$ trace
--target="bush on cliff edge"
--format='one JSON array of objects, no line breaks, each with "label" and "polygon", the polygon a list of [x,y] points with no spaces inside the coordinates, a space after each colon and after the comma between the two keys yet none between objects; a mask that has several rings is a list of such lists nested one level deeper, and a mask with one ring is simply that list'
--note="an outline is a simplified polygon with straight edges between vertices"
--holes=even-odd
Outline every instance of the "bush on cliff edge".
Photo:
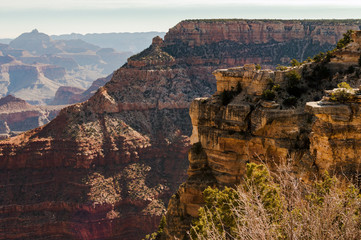
[{"label": "bush on cliff edge", "polygon": [[361,218],[360,214],[361,204],[361,198],[358,190],[351,184],[344,183],[326,173],[321,181],[317,181],[312,185],[303,183],[300,179],[293,175],[291,170],[287,168],[281,168],[273,177],[264,165],[248,164],[247,169],[247,176],[243,184],[236,189],[226,188],[222,190],[207,188],[204,192],[205,206],[199,210],[200,216],[193,224],[190,234],[191,239],[265,239],[269,240],[284,239],[361,239]]}]

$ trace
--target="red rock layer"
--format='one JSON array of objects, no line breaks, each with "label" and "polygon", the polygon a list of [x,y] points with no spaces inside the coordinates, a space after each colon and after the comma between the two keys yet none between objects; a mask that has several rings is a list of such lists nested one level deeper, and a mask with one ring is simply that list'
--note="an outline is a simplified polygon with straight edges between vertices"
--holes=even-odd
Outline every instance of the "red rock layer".
[{"label": "red rock layer", "polygon": [[301,21],[295,20],[210,20],[185,20],[169,30],[165,37],[165,43],[171,44],[179,40],[187,43],[191,46],[199,46],[227,40],[237,42],[244,44],[263,44],[273,42],[285,42],[296,39],[301,40],[310,39],[314,42],[319,42],[321,45],[325,43],[335,44],[348,29],[358,29],[358,22],[340,23],[328,20],[310,20]]}]

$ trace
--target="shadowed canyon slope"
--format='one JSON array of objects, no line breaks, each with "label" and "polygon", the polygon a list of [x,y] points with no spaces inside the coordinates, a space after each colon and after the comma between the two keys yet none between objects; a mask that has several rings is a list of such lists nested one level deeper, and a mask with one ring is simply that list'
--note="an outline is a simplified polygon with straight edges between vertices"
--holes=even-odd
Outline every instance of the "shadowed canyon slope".
[{"label": "shadowed canyon slope", "polygon": [[111,80],[87,101],[63,109],[55,119],[46,125],[10,139],[0,142],[1,206],[0,239],[139,239],[155,229],[171,195],[185,178],[189,140],[192,130],[189,107],[195,97],[208,96],[216,90],[215,80],[211,74],[213,70],[251,62],[258,62],[273,66],[287,59],[310,56],[322,50],[333,48],[348,28],[359,29],[359,21],[257,21],[253,20],[209,21],[182,21],[166,34],[164,41],[160,38],[154,38],[150,47],[129,59],[126,65],[114,72]]},{"label": "shadowed canyon slope", "polygon": [[[228,186],[233,187],[241,182],[245,176],[246,164],[250,162],[267,163],[272,171],[281,163],[290,163],[293,173],[297,174],[301,181],[311,181],[325,172],[345,176],[359,183],[359,176],[361,137],[360,133],[361,123],[361,44],[361,30],[351,34],[351,42],[344,48],[337,50],[321,61],[310,62],[296,67],[290,67],[284,71],[256,70],[255,65],[217,70],[213,72],[217,82],[217,91],[211,98],[196,98],[191,104],[190,113],[193,127],[192,142],[195,143],[189,153],[188,180],[180,186],[177,193],[170,199],[167,215],[167,224],[164,239],[184,239],[193,219],[198,216],[198,210],[203,204],[202,191],[209,186],[221,188]],[[339,84],[346,81],[351,87],[344,83]],[[242,91],[235,92],[236,88]]]}]

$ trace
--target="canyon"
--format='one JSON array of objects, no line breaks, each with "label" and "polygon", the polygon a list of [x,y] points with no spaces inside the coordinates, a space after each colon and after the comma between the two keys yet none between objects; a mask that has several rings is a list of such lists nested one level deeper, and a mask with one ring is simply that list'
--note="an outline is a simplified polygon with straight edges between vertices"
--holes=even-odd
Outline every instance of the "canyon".
[{"label": "canyon", "polygon": [[49,104],[53,99],[56,92],[60,87],[75,87],[84,90],[90,86],[92,81],[108,75],[125,63],[127,58],[133,54],[132,52],[119,52],[112,48],[102,48],[78,39],[58,40],[54,40],[49,36],[35,29],[31,32],[22,34],[7,44],[0,44],[0,96],[5,96],[10,94],[23,99],[32,104],[41,105]]},{"label": "canyon", "polygon": [[[323,89],[340,80],[325,83],[297,103],[298,108],[281,110],[283,94],[278,99],[281,103],[265,102],[256,106],[256,102],[271,78],[284,89],[286,72],[269,70],[256,71],[253,65],[232,69],[232,67],[249,63],[259,63],[273,68],[294,58],[302,60],[321,51],[330,50],[348,29],[358,30],[361,23],[355,20],[284,21],[276,20],[186,20],[170,29],[163,39],[155,36],[151,46],[140,53],[129,58],[126,64],[114,72],[109,82],[99,88],[89,100],[62,109],[56,118],[47,124],[6,140],[0,141],[1,208],[0,239],[138,239],[155,230],[170,198],[167,215],[167,234],[169,238],[182,235],[201,204],[201,191],[208,185],[231,185],[240,179],[242,167],[253,151],[265,156],[287,156],[289,146],[297,144],[306,152],[307,142],[304,138],[309,133],[311,124],[307,115],[302,112],[303,104],[317,96],[321,97]],[[192,103],[193,99],[200,97],[210,97],[215,91],[232,90],[233,83],[241,82],[243,92],[226,106],[221,105],[219,96],[198,99]],[[186,178],[187,154],[190,148],[190,176],[173,197],[172,195]],[[310,63],[304,72],[311,78],[315,66]],[[246,145],[250,152],[242,152],[236,148],[240,145]],[[229,69],[216,71],[218,86],[212,72],[222,68]],[[190,147],[194,142],[202,142],[200,147]],[[310,166],[311,158],[303,164],[306,169]],[[236,78],[231,85],[224,82]],[[241,135],[251,129],[251,135]],[[299,126],[299,120],[306,125]],[[274,131],[279,127],[283,131]],[[321,138],[320,132],[315,138]],[[340,63],[335,63],[335,70]],[[256,88],[253,81],[258,83]]]}]

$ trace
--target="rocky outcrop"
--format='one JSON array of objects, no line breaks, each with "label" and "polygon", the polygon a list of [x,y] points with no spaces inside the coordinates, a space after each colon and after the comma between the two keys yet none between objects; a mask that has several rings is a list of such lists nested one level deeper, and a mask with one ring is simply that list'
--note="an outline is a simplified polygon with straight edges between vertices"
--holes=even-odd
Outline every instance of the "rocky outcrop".
[{"label": "rocky outcrop", "polygon": [[356,31],[351,34],[350,39],[351,42],[344,48],[338,50],[333,53],[334,57],[330,59],[331,63],[336,70],[343,70],[343,71],[347,70],[350,66],[355,65],[357,65],[360,58],[361,52],[361,42],[360,44],[361,35],[360,31]]},{"label": "rocky outcrop", "polygon": [[69,103],[76,103],[85,101],[95,94],[98,89],[103,86],[108,82],[110,81],[113,75],[113,73],[104,78],[100,78],[94,81],[90,87],[79,95],[75,95],[71,97],[70,96]]},{"label": "rocky outcrop", "polygon": [[175,65],[176,62],[174,57],[168,54],[167,52],[163,51],[162,47],[164,47],[164,43],[162,39],[158,36],[152,40],[152,45],[148,48],[140,53],[129,58],[127,64],[130,67],[154,67],[158,66],[165,67],[169,67],[173,65]]},{"label": "rocky outcrop", "polygon": [[4,139],[15,135],[27,130],[35,128],[45,124],[49,122],[56,117],[58,113],[64,106],[34,106],[21,99],[15,97],[11,95],[5,97],[0,99],[0,128],[3,130],[0,130],[1,138]]},{"label": "rocky outcrop", "polygon": [[[316,73],[321,68],[330,74],[334,63],[325,61],[318,63],[310,63],[282,71],[256,70],[255,65],[219,70],[213,72],[217,82],[217,91],[211,98],[198,98],[193,101],[190,108],[193,130],[191,140],[194,144],[189,153],[188,180],[181,185],[177,192],[170,200],[167,215],[167,226],[163,237],[167,239],[184,239],[193,219],[198,216],[198,210],[203,204],[202,191],[209,186],[222,188],[226,186],[233,187],[241,182],[245,174],[246,164],[250,162],[267,163],[272,171],[279,163],[286,162],[291,164],[294,172],[304,181],[311,181],[316,176],[327,171],[333,174],[345,175],[350,179],[357,179],[359,173],[361,138],[359,133],[361,126],[360,117],[361,97],[359,89],[353,89],[344,84],[339,88],[326,92],[327,96],[317,103],[309,101],[323,93],[327,87],[345,80],[352,85],[359,86],[361,81],[358,77],[361,71],[357,63],[353,61],[354,72],[345,75],[338,73],[333,76]],[[351,49],[359,55],[359,32],[353,33],[354,41],[340,51],[333,57],[344,59],[342,53],[349,57]],[[318,88],[314,89],[311,81],[317,81]],[[290,105],[290,99],[297,100]],[[348,61],[339,64],[349,65]],[[272,92],[272,97],[266,94]],[[316,75],[321,79],[315,80]]]},{"label": "rocky outcrop", "polygon": [[[0,143],[0,171],[5,191],[0,192],[3,209],[8,210],[1,221],[8,229],[3,238],[43,238],[132,239],[138,239],[155,229],[161,216],[166,211],[166,203],[181,182],[185,179],[188,149],[190,148],[191,122],[187,111],[193,98],[208,96],[216,90],[216,82],[211,73],[217,68],[228,68],[244,57],[251,61],[247,56],[233,51],[240,45],[224,45],[224,41],[204,44],[200,48],[188,43],[187,37],[195,34],[182,23],[174,29],[183,28],[180,32],[170,31],[165,39],[155,38],[151,47],[130,59],[126,65],[114,72],[111,80],[97,91],[89,100],[63,109],[55,119],[46,125]],[[247,158],[258,159],[252,152],[257,151],[266,156],[286,155],[291,144],[299,144],[300,148],[306,148],[303,136],[307,134],[307,120],[304,127],[298,126],[297,121],[304,121],[305,116],[301,110],[281,109],[286,104],[269,102],[257,103],[269,77],[286,89],[285,72],[257,71],[252,65],[245,68],[235,69],[237,81],[242,81],[243,93],[226,107],[222,105],[220,96],[192,104],[192,121],[196,121],[193,136],[194,141],[201,141],[201,149],[192,149],[191,156],[190,179],[181,188],[181,192],[172,197],[168,213],[173,215],[167,219],[169,226],[178,226],[177,230],[167,230],[169,234],[184,231],[187,226],[183,224],[175,225],[181,221],[190,221],[202,201],[200,193],[206,185],[229,185],[240,180],[242,169],[237,163],[245,164]],[[249,156],[235,149],[240,145],[249,152]],[[216,73],[222,78],[228,78],[228,71]],[[227,27],[221,22],[214,22],[214,28]],[[279,127],[278,137],[273,140],[274,127]],[[274,43],[276,54],[284,43]],[[240,134],[250,129],[253,133],[245,136]],[[251,86],[254,80],[261,84],[257,87]],[[231,61],[221,57],[221,51]],[[319,50],[320,45],[316,42],[313,46]],[[237,136],[237,145],[231,140]],[[212,110],[206,115],[204,108]],[[255,139],[247,143],[253,134]],[[219,157],[225,161],[218,162]],[[260,59],[266,56],[259,54]],[[210,29],[204,28],[205,33]]]},{"label": "rocky outcrop", "polygon": [[[59,87],[55,94],[55,96],[51,104],[52,105],[59,105],[70,104],[75,103],[70,101],[70,98],[72,98],[76,95],[80,95],[84,90],[79,88],[71,87]],[[81,102],[79,101],[78,101],[76,102]]]},{"label": "rocky outcrop", "polygon": [[[361,119],[360,107],[361,101],[360,89],[349,89],[337,88],[325,93],[330,96],[324,98],[319,102],[307,102],[305,110],[315,116],[316,120],[312,127],[312,132],[310,136],[310,151],[313,156],[316,165],[321,172],[327,171],[340,172],[350,177],[358,177],[359,166],[360,162],[360,156],[359,152],[361,141],[361,136],[359,133],[361,126],[360,118]],[[342,103],[332,101],[332,96],[341,92],[345,92],[349,94],[347,98]]]},{"label": "rocky outcrop", "polygon": [[87,100],[95,94],[97,90],[111,80],[113,74],[111,74],[104,78],[100,78],[93,82],[91,86],[86,90],[85,91],[81,89],[72,87],[59,87],[52,102],[49,104],[52,105],[71,104],[83,102]]}]

